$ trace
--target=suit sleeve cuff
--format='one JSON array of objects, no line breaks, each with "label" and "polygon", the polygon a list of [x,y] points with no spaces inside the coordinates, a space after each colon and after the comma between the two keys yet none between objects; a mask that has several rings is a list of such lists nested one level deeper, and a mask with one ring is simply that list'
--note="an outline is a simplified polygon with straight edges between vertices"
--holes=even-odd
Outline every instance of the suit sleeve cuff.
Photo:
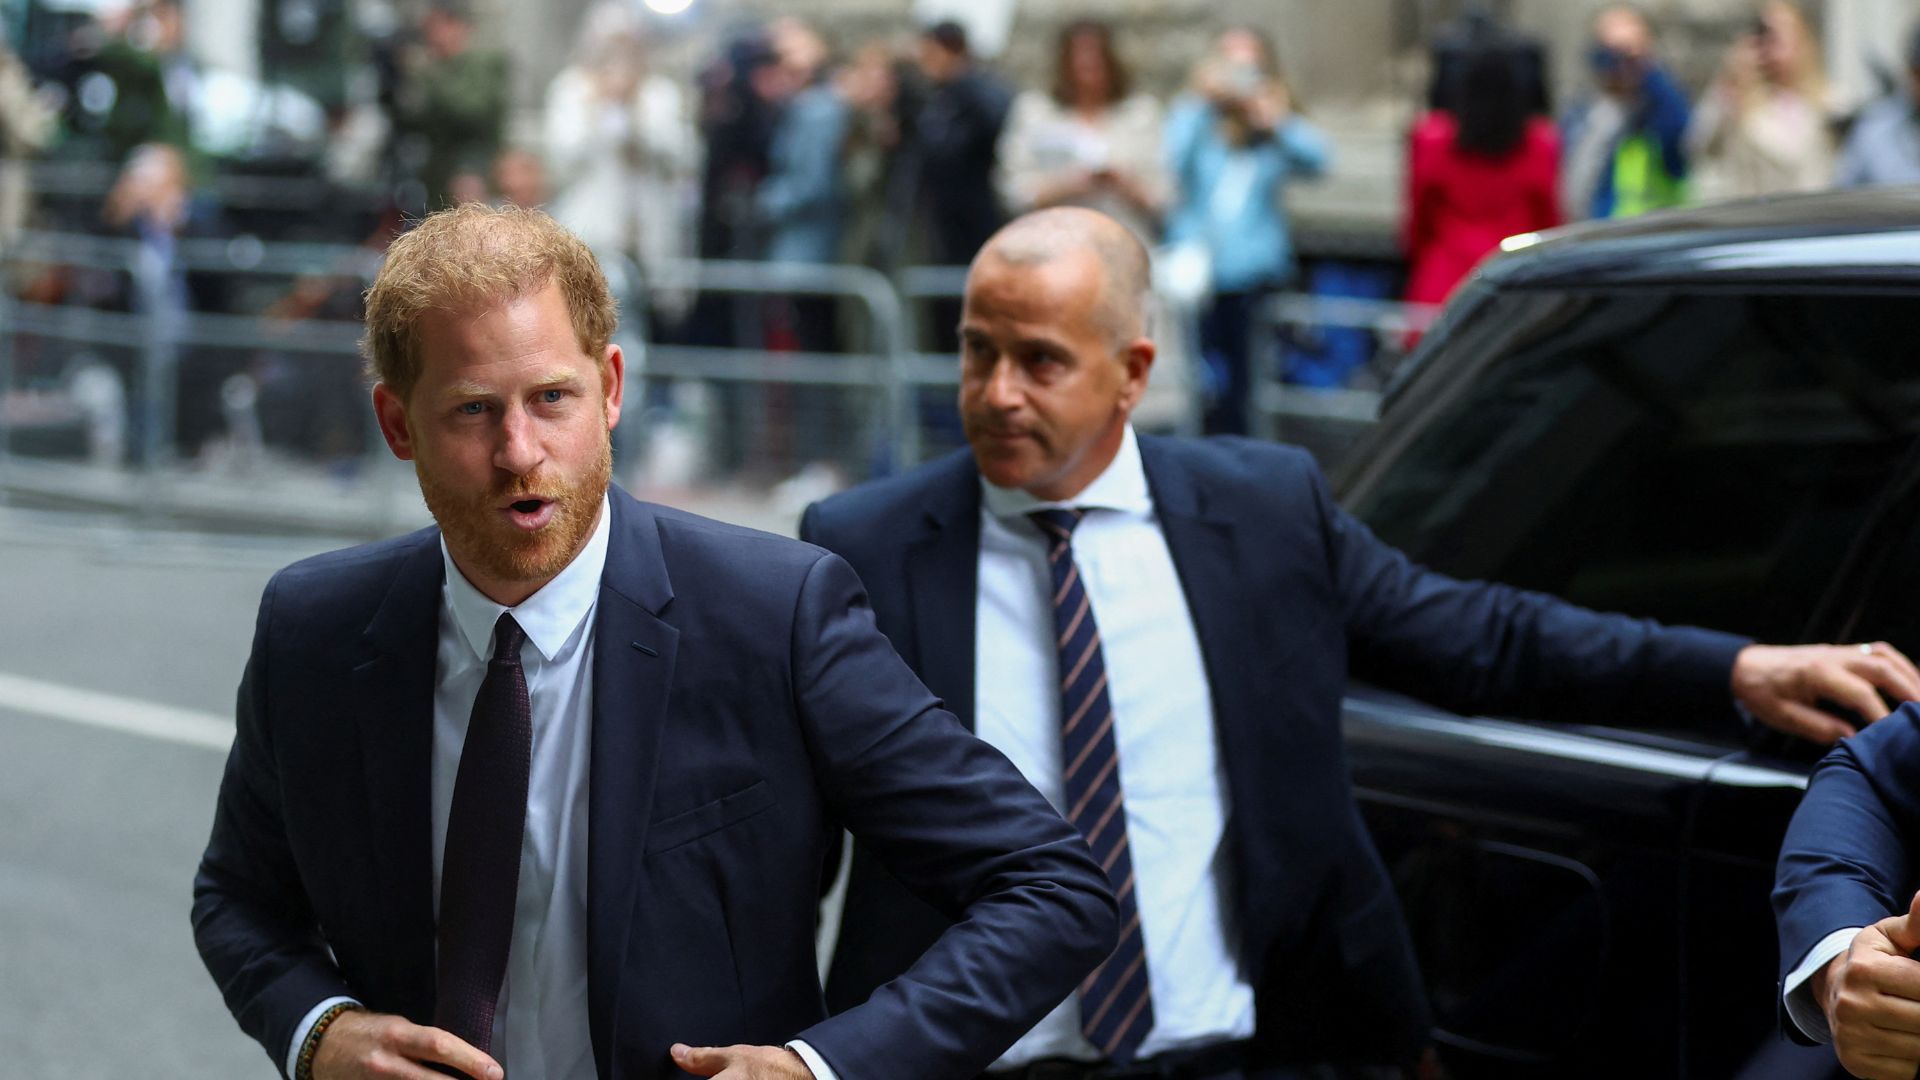
[{"label": "suit sleeve cuff", "polygon": [[347,996],[334,996],[322,1000],[311,1009],[296,1026],[286,1053],[284,1075],[289,1078],[294,1076],[299,1052],[313,1026],[327,1010],[338,1004],[344,1003],[361,1004],[358,1000]]},{"label": "suit sleeve cuff", "polygon": [[785,1044],[787,1048],[798,1054],[817,1080],[838,1080],[837,1074],[833,1070],[806,1041],[796,1040]]},{"label": "suit sleeve cuff", "polygon": [[1754,642],[1748,638],[1692,627],[1666,627],[1661,634],[1661,648],[1656,650],[1644,685],[1655,690],[1649,700],[1662,700],[1677,713],[1724,717],[1727,722],[1742,722],[1732,690],[1732,669],[1739,652]]},{"label": "suit sleeve cuff", "polygon": [[1786,976],[1782,984],[1783,1003],[1790,1019],[1801,1032],[1818,1043],[1830,1043],[1831,1034],[1824,1012],[1814,997],[1811,977],[1834,958],[1846,952],[1862,927],[1848,927],[1834,931],[1818,942],[1806,955],[1801,964]]}]

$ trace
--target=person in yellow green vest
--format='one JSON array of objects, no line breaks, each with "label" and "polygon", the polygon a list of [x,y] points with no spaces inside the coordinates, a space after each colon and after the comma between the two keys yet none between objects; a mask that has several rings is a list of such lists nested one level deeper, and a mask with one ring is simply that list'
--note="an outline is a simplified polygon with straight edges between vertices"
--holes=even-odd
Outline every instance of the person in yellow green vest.
[{"label": "person in yellow green vest", "polygon": [[1688,166],[1684,138],[1692,110],[1684,92],[1654,56],[1652,31],[1644,16],[1632,7],[1617,5],[1602,9],[1595,17],[1588,59],[1596,91],[1576,104],[1562,119],[1563,162],[1561,188],[1563,209],[1568,219],[1625,217],[1682,203],[1688,198]]}]

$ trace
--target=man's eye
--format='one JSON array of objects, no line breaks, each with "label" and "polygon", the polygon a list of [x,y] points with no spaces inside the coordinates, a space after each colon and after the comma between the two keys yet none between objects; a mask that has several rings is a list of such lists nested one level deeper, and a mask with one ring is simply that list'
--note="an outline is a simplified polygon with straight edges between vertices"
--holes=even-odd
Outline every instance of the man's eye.
[{"label": "man's eye", "polygon": [[461,415],[472,416],[477,416],[482,414],[486,408],[483,402],[465,402],[458,407],[458,411]]},{"label": "man's eye", "polygon": [[563,399],[564,395],[563,391],[556,389],[549,389],[542,392],[541,401],[548,403],[557,403]]}]

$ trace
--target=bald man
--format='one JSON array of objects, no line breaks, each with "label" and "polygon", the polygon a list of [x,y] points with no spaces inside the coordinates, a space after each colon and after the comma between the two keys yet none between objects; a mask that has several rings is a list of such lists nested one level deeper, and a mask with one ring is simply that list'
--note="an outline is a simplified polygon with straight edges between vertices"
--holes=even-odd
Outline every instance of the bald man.
[{"label": "bald man", "polygon": [[[1332,1063],[1403,1063],[1423,1046],[1430,1019],[1394,894],[1360,821],[1342,753],[1339,711],[1348,673],[1461,710],[1601,721],[1626,710],[1733,716],[1734,695],[1769,723],[1828,741],[1845,729],[1777,689],[1799,678],[1871,714],[1880,705],[1871,684],[1846,668],[1896,664],[1837,647],[1773,650],[1715,633],[1593,613],[1503,586],[1454,581],[1416,567],[1336,507],[1310,457],[1297,449],[1234,438],[1186,440],[1137,436],[1127,420],[1147,383],[1156,348],[1142,321],[1148,256],[1125,228],[1093,211],[1060,208],[1023,217],[995,236],[972,265],[965,292],[959,401],[970,449],[808,509],[801,535],[846,557],[867,584],[881,630],[954,714],[1006,754],[1088,840],[1121,901],[1121,943],[1100,970],[994,1064],[995,1076],[1289,1077]],[[947,924],[856,850],[828,1005],[848,1008],[906,969]],[[1901,658],[1897,690],[1920,694],[1920,676]]]}]

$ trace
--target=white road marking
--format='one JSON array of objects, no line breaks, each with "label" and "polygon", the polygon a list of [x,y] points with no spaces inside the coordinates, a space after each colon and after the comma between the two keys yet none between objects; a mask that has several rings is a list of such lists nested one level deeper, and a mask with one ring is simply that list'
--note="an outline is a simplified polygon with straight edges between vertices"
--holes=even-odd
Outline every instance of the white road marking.
[{"label": "white road marking", "polygon": [[215,714],[182,708],[0,672],[0,707],[50,718],[213,750],[226,751],[233,741],[232,719]]}]

